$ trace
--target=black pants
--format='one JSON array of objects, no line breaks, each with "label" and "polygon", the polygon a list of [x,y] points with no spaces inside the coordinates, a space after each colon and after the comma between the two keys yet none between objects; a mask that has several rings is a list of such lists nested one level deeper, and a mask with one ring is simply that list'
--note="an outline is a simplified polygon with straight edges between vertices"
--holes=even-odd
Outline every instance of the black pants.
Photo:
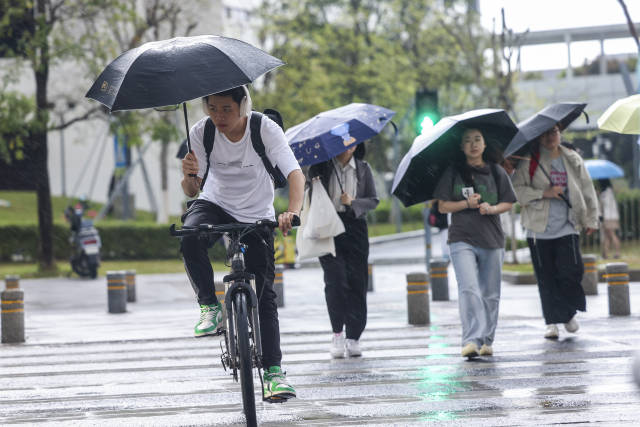
[{"label": "black pants", "polygon": [[579,237],[573,234],[554,239],[527,239],[531,253],[532,261],[537,279],[542,308],[546,324],[566,323],[575,315],[577,310],[586,311],[586,299],[581,283],[584,271],[579,245]]},{"label": "black pants", "polygon": [[325,295],[329,316],[334,333],[340,333],[346,325],[346,339],[359,339],[366,326],[367,316],[367,306],[366,301],[368,281],[368,261],[369,247],[367,223],[364,219],[350,218],[346,215],[340,214],[346,229],[345,233],[335,237],[336,256],[328,255],[320,257],[320,262],[324,272],[325,290]]},{"label": "black pants", "polygon": [[[245,236],[241,241],[249,246],[244,254],[246,270],[255,275],[257,292],[259,300],[259,313],[263,355],[263,367],[280,366],[281,358],[279,325],[275,292],[273,288],[274,272],[274,245],[272,232],[266,229],[256,231]],[[194,236],[190,236],[182,238],[181,247],[186,271],[196,294],[199,304],[217,304],[215,293],[213,271],[207,251],[211,241],[202,240]],[[204,200],[195,200],[182,218],[183,226],[194,226],[205,223],[210,224],[220,224],[235,223],[239,222],[217,205]]]}]

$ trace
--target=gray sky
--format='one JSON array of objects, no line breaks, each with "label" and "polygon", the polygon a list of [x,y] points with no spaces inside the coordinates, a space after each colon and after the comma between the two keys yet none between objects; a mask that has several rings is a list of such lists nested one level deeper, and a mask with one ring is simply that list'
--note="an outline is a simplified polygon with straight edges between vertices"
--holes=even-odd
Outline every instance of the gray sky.
[{"label": "gray sky", "polygon": [[[520,32],[528,29],[532,31],[616,24],[627,24],[623,12],[617,0],[479,0],[483,26],[491,30],[494,17],[498,29],[501,23],[500,10],[504,6],[507,25],[515,31]],[[550,44],[522,48],[522,70],[554,69],[567,67],[566,44]],[[585,59],[591,60],[598,56],[600,50],[599,41],[573,42],[571,48],[571,61],[573,66],[582,65]],[[605,53],[610,54],[638,52],[635,43],[630,37],[625,39],[605,40]],[[640,0],[626,0],[627,7],[633,22],[640,22]]]}]

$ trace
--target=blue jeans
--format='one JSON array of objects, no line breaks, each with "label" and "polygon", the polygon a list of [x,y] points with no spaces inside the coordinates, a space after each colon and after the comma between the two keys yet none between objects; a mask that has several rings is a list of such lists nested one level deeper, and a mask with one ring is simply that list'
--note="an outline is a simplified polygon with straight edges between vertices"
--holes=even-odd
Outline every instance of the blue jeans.
[{"label": "blue jeans", "polygon": [[462,327],[462,345],[473,342],[479,346],[483,344],[492,345],[498,320],[500,293],[501,289],[501,271],[504,255],[504,249],[487,249],[473,246],[463,242],[455,242],[450,244],[450,251],[458,285],[458,291],[459,309]]}]

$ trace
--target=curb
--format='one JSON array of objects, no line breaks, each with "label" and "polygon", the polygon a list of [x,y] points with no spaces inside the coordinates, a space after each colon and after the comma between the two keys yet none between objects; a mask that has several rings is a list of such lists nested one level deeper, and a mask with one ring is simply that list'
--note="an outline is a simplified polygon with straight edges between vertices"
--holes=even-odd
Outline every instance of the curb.
[{"label": "curb", "polygon": [[416,230],[387,235],[380,236],[374,237],[369,238],[369,243],[374,244],[383,243],[397,240],[401,240],[409,238],[424,237],[425,232],[423,228],[422,230]]},{"label": "curb", "polygon": [[[503,271],[502,276],[502,280],[508,283],[516,285],[521,285],[538,284],[534,273],[523,273],[519,272]],[[640,282],[640,269],[629,269],[629,282]],[[599,269],[598,274],[598,283],[605,283],[608,281],[602,276],[606,273],[604,269]]]}]

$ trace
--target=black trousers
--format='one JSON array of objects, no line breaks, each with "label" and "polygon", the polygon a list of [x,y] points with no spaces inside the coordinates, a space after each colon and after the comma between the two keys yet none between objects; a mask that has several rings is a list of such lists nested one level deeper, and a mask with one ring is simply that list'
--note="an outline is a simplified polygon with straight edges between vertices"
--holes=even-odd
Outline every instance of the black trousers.
[{"label": "black trousers", "polygon": [[[277,310],[276,295],[273,286],[275,272],[274,261],[274,244],[272,231],[265,229],[256,231],[245,236],[241,241],[249,246],[244,254],[246,270],[255,275],[257,292],[259,300],[259,312],[261,336],[263,353],[263,367],[280,366],[281,359],[279,323]],[[196,294],[199,304],[217,304],[215,293],[213,271],[208,254],[208,249],[213,241],[218,240],[214,237],[210,241],[199,239],[194,236],[182,237],[181,247],[186,271]],[[198,199],[193,202],[182,218],[183,226],[196,226],[203,223],[212,224],[218,224],[237,223],[238,221],[217,205],[207,201]]]},{"label": "black trousers", "polygon": [[325,290],[325,295],[329,316],[334,333],[340,333],[346,326],[346,339],[359,339],[366,326],[367,316],[367,305],[366,301],[368,281],[368,256],[369,252],[368,229],[366,220],[351,218],[345,214],[340,214],[346,229],[345,233],[335,237],[336,256],[328,255],[320,257],[320,262],[324,272]]},{"label": "black trousers", "polygon": [[531,253],[532,261],[537,279],[542,308],[546,324],[567,323],[578,311],[586,311],[586,299],[581,283],[584,271],[579,245],[579,236],[573,234],[554,239],[527,239]]}]

